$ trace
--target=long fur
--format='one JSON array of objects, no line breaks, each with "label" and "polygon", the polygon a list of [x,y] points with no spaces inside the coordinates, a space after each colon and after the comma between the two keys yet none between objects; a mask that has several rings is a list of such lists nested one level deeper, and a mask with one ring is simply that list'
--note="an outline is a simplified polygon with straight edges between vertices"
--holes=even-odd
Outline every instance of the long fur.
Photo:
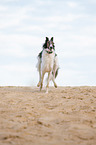
[{"label": "long fur", "polygon": [[[55,87],[57,87],[57,83],[56,85],[55,80],[56,76],[57,78],[59,66],[58,61],[57,54],[55,52],[54,43],[51,44],[53,44],[52,47],[53,47],[52,52],[51,54],[49,47],[48,49],[47,41],[48,42],[49,40],[47,36],[45,42],[43,46],[43,50],[39,53],[38,58],[38,62],[36,66],[38,71],[39,71],[39,82],[37,86],[39,87],[40,85],[40,90],[42,89],[43,83],[43,79],[46,72],[48,73],[47,84],[46,88],[47,88],[46,92],[48,92],[49,82],[52,80],[54,84]],[[51,40],[53,43],[53,38],[52,36]]]}]

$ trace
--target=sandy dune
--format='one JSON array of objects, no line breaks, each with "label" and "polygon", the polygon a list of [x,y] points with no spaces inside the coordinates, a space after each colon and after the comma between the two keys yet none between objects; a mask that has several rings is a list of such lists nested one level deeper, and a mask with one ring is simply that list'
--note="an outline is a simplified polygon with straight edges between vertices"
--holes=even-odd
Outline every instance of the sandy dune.
[{"label": "sandy dune", "polygon": [[0,87],[0,145],[96,145],[96,87],[59,87],[56,89],[52,87],[49,89],[49,93],[45,95],[45,89],[41,92],[39,92],[38,88],[34,87]]}]

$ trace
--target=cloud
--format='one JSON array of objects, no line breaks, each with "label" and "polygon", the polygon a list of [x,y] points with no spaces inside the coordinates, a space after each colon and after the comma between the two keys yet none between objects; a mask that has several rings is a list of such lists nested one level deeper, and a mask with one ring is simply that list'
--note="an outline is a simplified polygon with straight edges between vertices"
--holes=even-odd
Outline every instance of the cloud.
[{"label": "cloud", "polygon": [[[69,13],[61,16],[57,15],[56,17],[56,15],[48,17],[46,18],[45,16],[44,20],[46,20],[46,22],[57,23],[57,24],[64,23],[75,22],[73,21],[78,20],[84,18],[88,18],[88,15],[80,14],[75,14]],[[42,18],[39,19],[43,20]],[[68,25],[68,24],[67,23],[67,25]]]},{"label": "cloud", "polygon": [[[28,66],[28,63],[24,63],[26,64],[19,64],[15,65],[17,64],[13,65],[15,64],[11,65],[13,64],[9,65],[11,64],[7,65],[2,65],[1,67],[2,71],[4,69],[7,71],[13,72],[11,71],[20,73],[27,72],[31,72],[33,70],[31,69],[35,67],[34,66],[33,64],[31,68],[29,64]],[[25,66],[26,66],[26,67],[25,68]]]},{"label": "cloud", "polygon": [[[4,12],[8,10],[8,7],[6,6],[0,5],[0,12]],[[0,15],[1,15],[1,14],[0,13]]]},{"label": "cloud", "polygon": [[31,25],[27,26],[21,26],[15,30],[17,30],[17,32],[34,32],[32,31],[36,32],[36,31],[40,32],[44,32],[44,27],[42,26],[43,27],[36,25]]},{"label": "cloud", "polygon": [[90,3],[96,4],[96,0],[88,0],[89,4]]},{"label": "cloud", "polygon": [[72,8],[74,8],[78,7],[78,4],[76,2],[72,2],[70,1],[66,3],[68,4],[67,5]]},{"label": "cloud", "polygon": [[[32,56],[36,55],[37,57],[38,52],[42,46],[42,43],[40,42],[43,42],[42,39],[41,39],[38,37],[33,36],[29,35],[25,35],[21,34],[19,35],[13,34],[7,35],[1,34],[0,37],[0,55],[4,55],[5,57],[5,55],[9,56],[10,54],[10,56],[25,57],[31,56],[34,55]],[[36,43],[37,42],[39,43]]]},{"label": "cloud", "polygon": [[[35,65],[30,65],[27,63],[23,63],[25,64],[19,64],[15,65],[17,64],[0,66],[1,70],[0,68],[0,76],[4,76],[2,77],[0,77],[0,85],[9,86],[7,85],[11,86],[9,85],[16,86],[24,86],[29,85],[27,86],[32,85],[36,85],[36,81],[39,81],[37,80],[39,79],[37,77],[38,75],[36,70],[34,66]],[[37,79],[35,79],[35,82],[34,79],[34,78],[37,78]],[[33,74],[35,75],[32,75]]]},{"label": "cloud", "polygon": [[20,7],[22,6],[13,6],[13,7],[9,5],[7,6],[1,6],[0,22],[0,29],[8,28],[9,26],[11,29],[12,26],[16,27],[14,26],[18,26],[18,27],[24,23],[22,23],[25,19],[26,21],[31,18],[30,17],[27,13],[30,12],[30,13],[34,11],[35,9],[35,8],[28,5],[26,6]]},{"label": "cloud", "polygon": [[[83,31],[87,33],[88,35],[92,36],[96,35],[96,25],[92,24],[90,27],[89,25],[85,27]],[[93,21],[94,23],[94,18]],[[93,39],[94,41],[94,38]]]},{"label": "cloud", "polygon": [[42,5],[40,6],[49,5],[53,3],[53,1],[51,0],[46,1],[44,0],[38,0],[36,1],[39,6]]},{"label": "cloud", "polygon": [[[18,2],[20,0],[4,0],[4,3],[9,2]],[[1,0],[0,0],[1,3],[3,1]]]}]

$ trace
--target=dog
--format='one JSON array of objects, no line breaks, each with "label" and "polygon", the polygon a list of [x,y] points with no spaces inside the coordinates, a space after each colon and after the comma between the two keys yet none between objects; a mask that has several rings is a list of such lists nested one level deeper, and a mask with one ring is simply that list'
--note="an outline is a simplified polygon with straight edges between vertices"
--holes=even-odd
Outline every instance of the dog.
[{"label": "dog", "polygon": [[36,66],[38,71],[39,71],[39,84],[38,82],[37,86],[40,87],[40,92],[43,86],[43,81],[45,73],[48,73],[47,84],[46,89],[46,93],[48,93],[49,83],[51,80],[53,81],[55,89],[56,87],[57,89],[57,84],[55,82],[55,78],[57,77],[59,68],[58,60],[57,55],[55,52],[55,46],[53,40],[54,38],[52,37],[49,41],[49,39],[47,36],[45,42],[43,45],[43,49],[39,54],[37,58],[38,58],[38,62]]}]

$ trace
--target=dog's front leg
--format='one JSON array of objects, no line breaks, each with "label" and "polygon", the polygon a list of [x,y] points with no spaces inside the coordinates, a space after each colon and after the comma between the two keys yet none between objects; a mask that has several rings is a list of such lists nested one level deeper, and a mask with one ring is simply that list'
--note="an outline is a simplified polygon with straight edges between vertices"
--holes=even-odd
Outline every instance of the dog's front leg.
[{"label": "dog's front leg", "polygon": [[37,87],[40,87],[41,77],[41,69],[40,67],[39,74],[39,83],[38,81]]},{"label": "dog's front leg", "polygon": [[37,85],[37,87],[40,87],[41,77],[41,60],[39,60],[39,81]]},{"label": "dog's front leg", "polygon": [[48,72],[48,77],[46,89],[46,93],[48,93],[49,84],[50,80],[51,72]]},{"label": "dog's front leg", "polygon": [[40,88],[40,92],[42,88],[43,87],[43,83],[44,75],[46,73],[42,72],[41,71],[41,75]]}]

